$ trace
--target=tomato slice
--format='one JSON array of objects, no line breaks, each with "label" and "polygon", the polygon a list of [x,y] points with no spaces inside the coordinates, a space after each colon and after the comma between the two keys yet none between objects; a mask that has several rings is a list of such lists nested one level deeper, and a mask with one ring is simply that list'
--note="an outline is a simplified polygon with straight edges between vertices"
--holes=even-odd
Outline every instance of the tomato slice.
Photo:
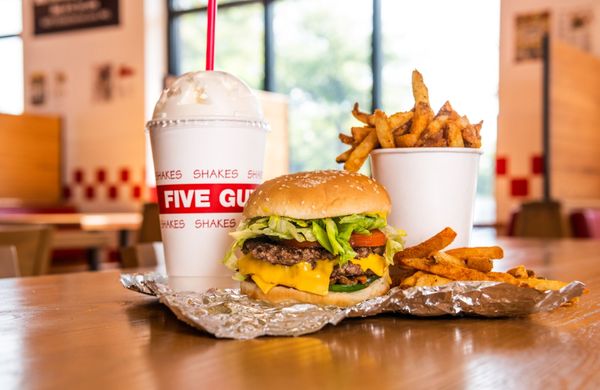
[{"label": "tomato slice", "polygon": [[284,246],[303,249],[308,248],[318,248],[322,246],[316,240],[315,242],[307,241],[300,242],[296,240],[293,239],[289,240],[282,240],[284,239],[278,241]]},{"label": "tomato slice", "polygon": [[384,233],[377,229],[371,231],[371,234],[361,234],[353,233],[350,238],[350,245],[353,247],[377,247],[386,245],[387,238]]}]

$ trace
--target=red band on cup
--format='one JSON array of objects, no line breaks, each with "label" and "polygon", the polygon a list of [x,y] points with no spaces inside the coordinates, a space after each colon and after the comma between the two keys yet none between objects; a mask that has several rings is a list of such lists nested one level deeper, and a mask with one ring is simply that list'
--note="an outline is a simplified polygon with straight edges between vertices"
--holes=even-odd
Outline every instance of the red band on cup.
[{"label": "red band on cup", "polygon": [[158,198],[159,209],[161,214],[180,214],[203,213],[235,213],[243,211],[243,207],[252,191],[259,185],[257,184],[245,184],[227,183],[213,184],[200,183],[196,184],[188,184],[158,185],[156,189]]}]

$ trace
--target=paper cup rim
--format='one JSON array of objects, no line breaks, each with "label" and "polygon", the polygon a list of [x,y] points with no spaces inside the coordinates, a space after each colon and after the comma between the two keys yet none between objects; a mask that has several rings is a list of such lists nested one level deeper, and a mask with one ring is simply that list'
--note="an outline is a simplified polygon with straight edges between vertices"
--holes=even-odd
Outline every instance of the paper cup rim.
[{"label": "paper cup rim", "polygon": [[406,147],[404,148],[387,148],[375,149],[371,151],[371,154],[402,154],[435,153],[443,154],[446,153],[469,154],[473,154],[482,155],[483,151],[479,148],[453,147]]}]

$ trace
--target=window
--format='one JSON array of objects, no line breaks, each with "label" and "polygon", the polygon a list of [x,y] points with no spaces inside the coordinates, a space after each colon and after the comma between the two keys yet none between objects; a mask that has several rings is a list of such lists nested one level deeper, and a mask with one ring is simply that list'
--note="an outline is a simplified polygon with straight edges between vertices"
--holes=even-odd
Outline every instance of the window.
[{"label": "window", "polygon": [[24,92],[23,79],[23,55],[22,40],[20,36],[22,29],[21,0],[2,0],[0,3],[0,50],[2,61],[0,61],[0,85],[2,85],[0,92],[0,113],[20,114],[23,110],[23,96]]},{"label": "window", "polygon": [[[219,3],[215,68],[226,70],[240,77],[253,87],[284,93],[290,98],[290,171],[337,167],[333,158],[344,149],[336,137],[340,131],[346,132],[354,122],[350,115],[351,104],[357,100],[366,111],[374,105],[390,112],[409,109],[406,103],[411,102],[410,71],[415,68],[421,70],[430,89],[432,105],[436,110],[448,98],[459,113],[468,115],[472,121],[484,120],[484,154],[481,161],[476,218],[477,223],[493,223],[495,219],[493,192],[493,169],[496,133],[500,12],[499,1],[477,2],[472,0],[403,2],[388,0],[249,0],[245,1],[223,1]],[[171,73],[177,74],[204,67],[206,0],[171,0],[169,10],[169,61]]]}]

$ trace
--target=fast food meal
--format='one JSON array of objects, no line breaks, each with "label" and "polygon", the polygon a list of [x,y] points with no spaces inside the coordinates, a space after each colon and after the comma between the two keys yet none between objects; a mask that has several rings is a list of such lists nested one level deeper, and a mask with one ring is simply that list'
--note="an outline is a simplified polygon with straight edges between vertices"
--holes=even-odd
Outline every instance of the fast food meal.
[{"label": "fast food meal", "polygon": [[[402,250],[402,233],[387,225],[386,217],[391,207],[389,196],[382,186],[367,176],[347,171],[326,170],[285,175],[265,182],[251,194],[244,209],[243,220],[235,231],[230,234],[236,240],[223,262],[231,269],[237,271],[236,277],[241,283],[241,291],[253,298],[274,303],[283,302],[301,302],[344,307],[375,297],[383,295],[389,290],[390,282],[388,267],[393,261],[394,254]],[[240,248],[244,256],[237,258],[235,251]]]},{"label": "fast food meal", "polygon": [[410,111],[396,113],[389,116],[380,109],[371,114],[360,111],[358,103],[354,104],[352,115],[364,126],[351,128],[351,135],[339,134],[341,142],[350,146],[348,150],[338,156],[335,162],[344,163],[345,170],[354,171],[359,170],[372,150],[379,147],[386,148],[421,147],[458,147],[481,148],[481,138],[480,133],[482,122],[471,124],[467,116],[461,116],[452,107],[450,102],[446,102],[435,115],[430,105],[428,90],[420,73],[415,69],[412,74],[412,88],[415,104]]},{"label": "fast food meal", "polygon": [[419,286],[440,286],[456,281],[494,281],[506,283],[522,287],[533,288],[540,291],[559,290],[569,283],[555,280],[550,280],[536,276],[535,272],[526,268],[522,265],[513,268],[505,272],[493,272],[493,260],[503,259],[503,249],[497,246],[487,247],[458,248],[443,251],[455,238],[456,234],[452,229],[447,227],[431,238],[415,246],[407,248],[395,254],[394,259],[394,266],[397,275],[401,275],[400,279],[395,279],[395,284],[399,284],[403,288]]}]

